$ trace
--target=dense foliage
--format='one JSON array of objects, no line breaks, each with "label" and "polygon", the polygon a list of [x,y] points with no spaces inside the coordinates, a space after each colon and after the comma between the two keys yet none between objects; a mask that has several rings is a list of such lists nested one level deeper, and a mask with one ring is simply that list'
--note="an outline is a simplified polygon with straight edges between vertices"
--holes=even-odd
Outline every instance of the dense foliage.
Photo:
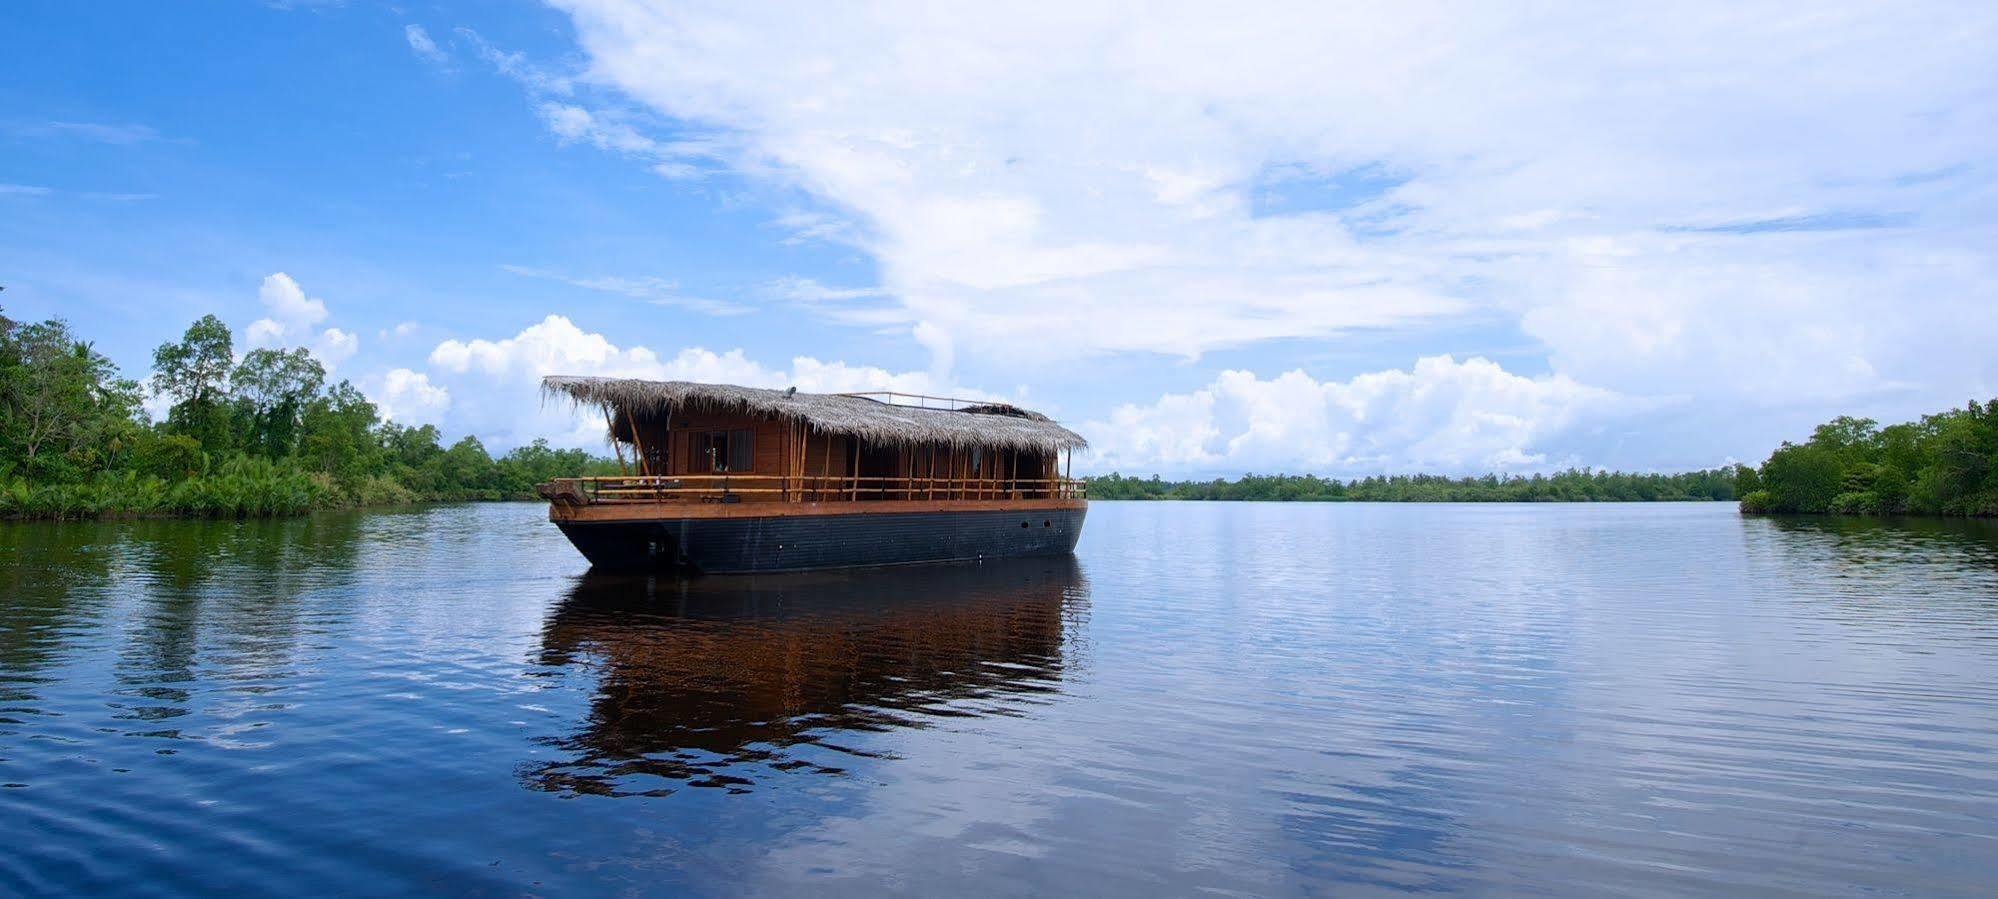
[{"label": "dense foliage", "polygon": [[1643,474],[1572,469],[1549,475],[1450,478],[1430,475],[1381,476],[1345,481],[1308,475],[1248,475],[1238,480],[1172,481],[1110,475],[1087,478],[1090,499],[1175,500],[1445,502],[1552,502],[1730,500],[1736,498],[1733,474],[1722,469],[1676,474]]},{"label": "dense foliage", "polygon": [[1973,516],[1998,516],[1998,399],[1882,428],[1874,420],[1841,417],[1818,427],[1805,444],[1783,443],[1759,469],[1738,467],[1737,483],[1744,512],[1775,512]]},{"label": "dense foliage", "polygon": [[[148,386],[121,376],[113,364],[60,320],[21,324],[0,316],[0,516],[64,518],[133,515],[240,516],[294,514],[315,508],[437,499],[530,498],[533,485],[551,477],[614,472],[615,464],[578,450],[554,450],[542,440],[495,458],[472,436],[445,447],[433,426],[410,427],[381,420],[376,407],[346,380],[328,386],[324,367],[305,350],[255,349],[237,358],[229,329],[212,315],[193,323],[180,340],[159,346]],[[148,389],[171,404],[162,422],[151,422],[140,405]]]}]

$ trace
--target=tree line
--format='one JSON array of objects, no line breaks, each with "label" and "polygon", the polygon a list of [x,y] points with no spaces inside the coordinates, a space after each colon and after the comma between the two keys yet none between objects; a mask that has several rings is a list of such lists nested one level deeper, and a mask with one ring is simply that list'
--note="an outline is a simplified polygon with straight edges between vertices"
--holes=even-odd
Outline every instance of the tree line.
[{"label": "tree line", "polygon": [[[213,315],[201,317],[178,339],[158,346],[145,382],[129,378],[61,319],[21,324],[0,314],[0,516],[66,518],[129,515],[233,516],[295,514],[317,508],[445,500],[531,498],[533,485],[554,477],[617,473],[617,462],[578,450],[556,450],[540,439],[496,458],[472,435],[445,446],[437,428],[384,421],[373,403],[347,380],[329,384],[325,368],[304,349],[253,349],[238,358],[230,329]],[[1168,480],[1111,474],[1086,478],[1091,498],[1146,500],[1522,502],[1740,500],[1743,512],[1770,512],[1998,516],[1998,399],[1885,427],[1870,419],[1841,417],[1818,427],[1804,444],[1783,443],[1761,466],[1661,474],[1572,469],[1552,474],[1450,478],[1430,475],[1382,476],[1345,480],[1307,475],[1248,475],[1235,480]],[[141,405],[150,394],[166,404],[165,417],[154,422]]]},{"label": "tree line", "polygon": [[[66,518],[136,515],[238,516],[295,514],[317,508],[404,503],[424,500],[527,498],[535,484],[552,477],[617,472],[615,463],[578,450],[556,450],[539,440],[495,458],[471,435],[445,446],[437,428],[383,421],[376,406],[347,380],[329,384],[325,368],[304,349],[253,349],[238,358],[230,329],[213,315],[201,317],[178,339],[158,346],[147,381],[131,380],[61,319],[22,324],[0,315],[0,516]],[[152,421],[141,405],[149,394],[170,403],[162,420]]]},{"label": "tree line", "polygon": [[1737,483],[1743,512],[1969,516],[1998,516],[1998,400],[1921,417],[1918,421],[1880,427],[1874,419],[1839,417],[1816,428],[1808,441],[1800,444],[1785,442],[1759,467],[1738,466]]},{"label": "tree line", "polygon": [[1247,475],[1237,480],[1177,481],[1112,474],[1085,478],[1091,499],[1138,500],[1449,502],[1593,502],[1735,500],[1735,474],[1725,468],[1674,474],[1657,474],[1571,469],[1557,473],[1522,476],[1493,475],[1455,478],[1431,475],[1396,475],[1344,480],[1307,475]]}]

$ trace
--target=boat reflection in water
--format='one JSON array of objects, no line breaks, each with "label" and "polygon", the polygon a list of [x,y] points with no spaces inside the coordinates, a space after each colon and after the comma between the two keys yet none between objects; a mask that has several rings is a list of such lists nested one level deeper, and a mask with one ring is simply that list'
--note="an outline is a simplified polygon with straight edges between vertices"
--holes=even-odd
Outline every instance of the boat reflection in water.
[{"label": "boat reflection in water", "polygon": [[531,767],[524,776],[535,789],[590,795],[665,795],[684,785],[750,791],[760,778],[803,773],[839,774],[856,759],[882,755],[861,747],[867,734],[930,726],[950,718],[1014,713],[1055,693],[1064,671],[1078,664],[1077,642],[1087,611],[1087,584],[1073,556],[750,577],[681,579],[586,575],[551,615],[544,629],[542,663],[558,669],[591,671],[598,680],[587,719],[579,731],[547,741],[561,757]]}]

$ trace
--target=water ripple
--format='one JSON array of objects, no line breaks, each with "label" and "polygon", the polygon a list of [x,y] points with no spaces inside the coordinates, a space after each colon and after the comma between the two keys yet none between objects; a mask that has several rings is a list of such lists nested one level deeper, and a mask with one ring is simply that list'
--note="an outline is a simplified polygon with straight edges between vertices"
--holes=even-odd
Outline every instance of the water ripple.
[{"label": "water ripple", "polygon": [[272,883],[315,893],[948,894],[1314,894],[1981,895],[1998,871],[1998,531],[1972,523],[1745,519],[1718,505],[1584,506],[1098,505],[1077,558],[785,577],[679,580],[592,576],[531,505],[464,506],[287,521],[0,525],[0,844],[0,894],[268,892]]}]

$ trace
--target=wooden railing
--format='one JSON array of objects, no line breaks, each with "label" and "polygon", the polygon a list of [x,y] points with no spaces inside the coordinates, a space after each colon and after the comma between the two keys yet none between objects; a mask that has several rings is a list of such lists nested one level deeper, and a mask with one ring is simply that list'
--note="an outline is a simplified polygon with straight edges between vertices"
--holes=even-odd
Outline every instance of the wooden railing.
[{"label": "wooden railing", "polygon": [[704,474],[696,475],[557,478],[542,487],[542,493],[554,500],[565,496],[584,503],[681,501],[688,502],[825,502],[899,500],[1086,499],[1085,482],[1066,478],[998,478],[795,476],[743,474]]}]

